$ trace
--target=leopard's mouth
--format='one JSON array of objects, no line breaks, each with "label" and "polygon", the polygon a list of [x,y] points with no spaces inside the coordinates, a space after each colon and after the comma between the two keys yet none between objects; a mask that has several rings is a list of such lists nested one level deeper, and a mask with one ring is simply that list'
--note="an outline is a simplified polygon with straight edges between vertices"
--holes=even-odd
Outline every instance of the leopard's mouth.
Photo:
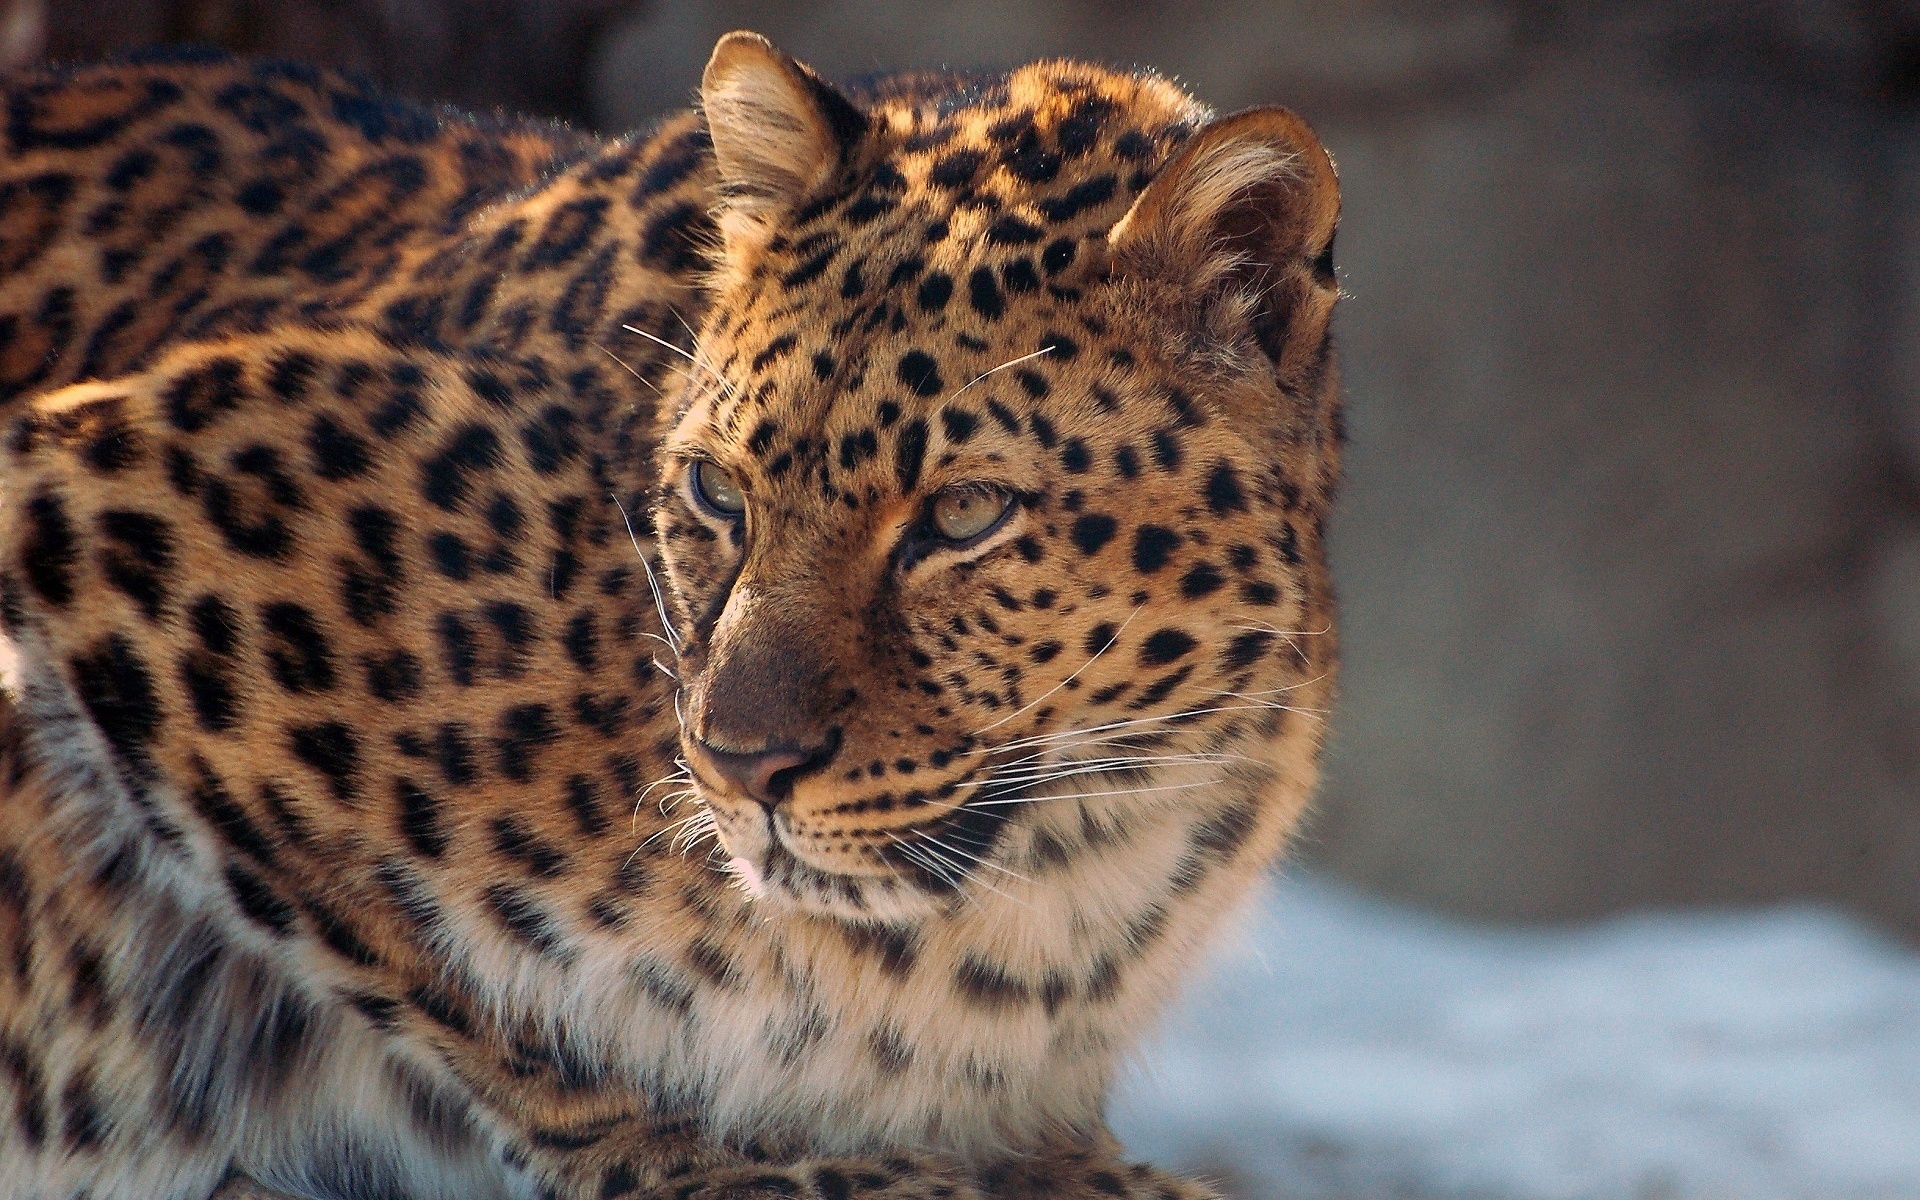
[{"label": "leopard's mouth", "polygon": [[797,881],[826,886],[831,880],[874,878],[886,873],[882,864],[872,863],[863,871],[861,860],[816,863],[785,825],[781,811],[740,795],[709,779],[693,768],[696,795],[714,817],[714,832],[726,857],[726,867],[748,893],[759,899],[781,890],[781,885]]},{"label": "leopard's mouth", "polygon": [[725,869],[755,904],[846,920],[866,921],[912,909],[911,898],[925,896],[903,876],[883,866],[876,871],[853,873],[809,862],[784,840],[771,813],[759,820],[762,831],[758,836],[736,828],[730,838],[722,822],[715,829],[726,857]]},{"label": "leopard's mouth", "polygon": [[791,903],[844,915],[856,915],[891,906],[909,896],[942,904],[956,897],[987,856],[1006,818],[998,812],[961,805],[946,806],[925,820],[901,826],[842,825],[824,833],[815,827],[797,834],[788,804],[768,807],[705,778],[695,770],[696,793],[714,817],[714,829],[726,870],[744,891],[758,902]]}]

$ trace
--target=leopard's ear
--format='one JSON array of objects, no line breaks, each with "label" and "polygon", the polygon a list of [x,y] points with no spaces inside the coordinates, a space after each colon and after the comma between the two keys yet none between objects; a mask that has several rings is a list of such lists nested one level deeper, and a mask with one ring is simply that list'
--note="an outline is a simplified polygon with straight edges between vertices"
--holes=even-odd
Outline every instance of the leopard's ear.
[{"label": "leopard's ear", "polygon": [[1186,288],[1206,313],[1226,310],[1231,322],[1249,330],[1285,380],[1319,354],[1338,288],[1332,265],[1332,247],[1339,214],[1339,189],[1334,164],[1305,121],[1286,109],[1266,106],[1212,121],[1192,135],[1155,177],[1108,236],[1115,271]]},{"label": "leopard's ear", "polygon": [[720,38],[702,76],[701,99],[712,141],[722,189],[722,228],[728,238],[764,236],[778,218],[830,177],[856,147],[869,128],[866,115],[832,86],[756,33],[737,31]]}]

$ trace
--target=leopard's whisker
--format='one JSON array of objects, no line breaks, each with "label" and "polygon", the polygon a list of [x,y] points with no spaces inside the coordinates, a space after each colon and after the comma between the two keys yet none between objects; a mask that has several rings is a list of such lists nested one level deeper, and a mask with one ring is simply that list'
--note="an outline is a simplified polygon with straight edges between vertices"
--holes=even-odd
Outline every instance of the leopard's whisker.
[{"label": "leopard's whisker", "polygon": [[[663,837],[699,820],[703,813],[696,812],[662,826],[635,848],[635,853]],[[675,793],[663,798],[663,803],[685,795],[685,793]],[[670,841],[668,845],[672,846],[674,842]]]},{"label": "leopard's whisker", "polygon": [[1328,678],[1325,672],[1315,677],[1284,686],[1247,692],[1240,692],[1224,690],[1211,690],[1209,694],[1216,697],[1251,699],[1255,697],[1285,693],[1314,685]]},{"label": "leopard's whisker", "polygon": [[[961,885],[972,880],[971,874],[962,865],[951,862],[931,848],[911,845],[894,835],[889,834],[890,840],[900,847],[902,854],[911,861],[932,873],[943,882],[965,894]],[[977,900],[967,897],[969,903],[977,904]]]},{"label": "leopard's whisker", "polygon": [[[670,774],[648,784],[640,790],[636,798],[636,806],[657,788],[670,784],[683,782],[689,784],[694,783],[691,774],[684,760],[676,758],[676,770]],[[663,797],[661,810],[663,816],[667,815],[666,800],[671,797]],[[673,797],[684,796],[685,792],[672,793]]]},{"label": "leopard's whisker", "polygon": [[[958,871],[962,880],[972,883],[995,895],[1026,907],[1031,907],[1023,901],[995,887],[964,864],[970,862],[983,867],[994,865],[979,857],[946,843],[924,830],[915,830],[913,835],[928,847],[928,852],[940,858]],[[947,856],[957,857],[960,861],[955,863],[952,858]]]},{"label": "leopard's whisker", "polygon": [[1067,780],[1088,778],[1103,775],[1125,776],[1128,772],[1142,770],[1134,767],[1115,766],[1082,770],[1067,771],[1020,780],[1006,781],[976,789],[975,794],[984,797],[996,797],[1009,795]]},{"label": "leopard's whisker", "polygon": [[[1017,739],[967,752],[976,756],[1002,754],[1042,747],[1067,748],[1059,746],[1086,735],[1251,708],[1289,711],[1311,716],[1324,715],[1325,710],[1279,705],[1258,699],[1262,696],[1279,694],[1311,686],[1326,678],[1324,674],[1281,687],[1252,692],[1212,691],[1208,694],[1215,698],[1242,699],[1249,701],[1247,706],[1197,707],[1164,714],[1112,722],[1079,730],[1064,730]],[[1039,758],[1050,751],[1043,749],[1027,758]],[[1094,745],[1102,742],[1077,742],[1072,745]]]},{"label": "leopard's whisker", "polygon": [[644,569],[667,642],[677,657],[681,654],[682,640],[669,618],[661,589],[649,558],[639,544],[629,516],[617,494],[610,491],[609,495],[620,513],[631,543]]},{"label": "leopard's whisker", "polygon": [[711,811],[703,807],[678,823],[679,829],[669,843],[669,849],[677,849],[684,858],[698,842],[705,838],[717,835],[717,824]]},{"label": "leopard's whisker", "polygon": [[[986,858],[947,843],[929,832],[923,830],[915,832],[917,836],[949,855],[957,857],[963,862],[970,862],[979,866],[997,871],[1029,886],[1034,886],[1033,880]],[[984,880],[975,875],[973,880],[990,891],[1025,907],[1031,907],[1026,902],[987,884]]]},{"label": "leopard's whisker", "polygon": [[1146,768],[1122,765],[1063,771],[1020,779],[997,781],[973,790],[973,794],[984,797],[994,797],[1012,794],[1066,780],[1108,775],[1124,778],[1129,772],[1145,772]]},{"label": "leopard's whisker", "polygon": [[1222,777],[1189,783],[1162,785],[1143,788],[1126,788],[999,799],[969,800],[966,805],[971,808],[983,808],[1040,803],[1058,800],[1067,800],[1172,791],[1185,791],[1221,783]]},{"label": "leopard's whisker", "polygon": [[697,347],[699,341],[699,336],[697,332],[677,309],[670,309],[671,314],[687,333]]},{"label": "leopard's whisker", "polygon": [[[714,366],[700,357],[652,333],[629,324],[622,324],[622,329],[647,339],[676,354],[710,374],[720,385],[729,399],[735,398],[736,394],[734,388]],[[683,328],[685,323],[682,318]]]},{"label": "leopard's whisker", "polygon": [[1263,632],[1285,638],[1315,636],[1320,636],[1332,632],[1332,624],[1325,626],[1318,630],[1283,630],[1269,622],[1253,619],[1244,624],[1228,625],[1227,628],[1248,632]]},{"label": "leopard's whisker", "polygon": [[594,346],[645,385],[658,394],[660,389],[634,368],[605,346],[596,342]]},{"label": "leopard's whisker", "polygon": [[1311,720],[1320,721],[1324,720],[1331,710],[1324,708],[1317,708],[1266,701],[1254,701],[1245,707],[1255,710],[1262,710],[1284,712],[1304,716]]},{"label": "leopard's whisker", "polygon": [[1332,632],[1332,624],[1328,625],[1319,630],[1283,630],[1269,623],[1255,620],[1251,624],[1232,625],[1227,627],[1244,632],[1258,632],[1270,634],[1281,638],[1303,665],[1307,664],[1311,661],[1303,648],[1296,642],[1298,638],[1319,636]]},{"label": "leopard's whisker", "polygon": [[948,886],[958,889],[967,876],[963,873],[957,878],[949,873],[953,868],[952,864],[934,860],[930,855],[911,845],[897,835],[890,832],[886,836],[899,850],[902,856],[912,863],[933,874]]},{"label": "leopard's whisker", "polygon": [[[1020,758],[997,764],[984,777],[988,779],[1004,778],[1024,772],[1049,771],[1076,764],[1128,761],[1135,762],[1212,762],[1247,761],[1245,757],[1228,751],[1199,751],[1156,754],[1151,747],[1134,744],[1130,739],[1142,735],[1122,735],[1110,738],[1092,739],[1063,745],[1044,747]],[[1092,750],[1101,750],[1109,755],[1103,758],[1080,758],[1073,755]],[[1120,755],[1122,751],[1140,753]]]},{"label": "leopard's whisker", "polygon": [[1155,748],[1141,739],[1163,736],[1151,731],[1120,732],[1101,737],[1083,736],[1097,730],[1063,731],[1071,736],[1037,745],[1022,745],[1010,744],[990,749],[987,753],[1010,753],[1026,751],[1021,758],[1007,760],[994,764],[994,769],[1029,762],[1091,748],[1108,746],[1131,751],[1150,751]]},{"label": "leopard's whisker", "polygon": [[[676,835],[668,842],[670,851],[680,840],[679,831],[700,821],[702,817],[711,818],[711,813],[703,808],[694,813],[663,826],[633,848],[622,864],[622,868],[630,866],[643,850],[661,837],[672,833]],[[693,793],[689,790],[670,794],[662,798],[663,816],[669,801],[675,802]],[[683,856],[687,851],[681,850]]]},{"label": "leopard's whisker", "polygon": [[943,403],[956,399],[973,386],[981,382],[993,374],[1050,353],[1055,347],[1049,346],[1034,352],[1026,354],[1003,363],[979,375],[947,397]]},{"label": "leopard's whisker", "polygon": [[1246,756],[1226,751],[1206,751],[1180,752],[1172,755],[1118,756],[1102,759],[1057,758],[1044,762],[1050,756],[1103,746],[1118,745],[1123,749],[1146,749],[1124,745],[1122,739],[1128,735],[1115,738],[1095,739],[1062,747],[1049,747],[1015,760],[994,764],[985,777],[989,779],[1001,777],[1008,773],[1018,773],[1013,769],[1047,770],[1073,763],[1164,761],[1253,761]]},{"label": "leopard's whisker", "polygon": [[992,748],[968,752],[977,755],[1001,753],[1064,740],[1087,733],[1100,732],[1116,729],[1163,723],[1225,712],[1248,711],[1279,707],[1287,710],[1306,713],[1314,711],[1262,702],[1241,705],[1201,707],[1148,717],[1135,718],[1112,722],[1082,730],[1069,730],[1017,739]]},{"label": "leopard's whisker", "polygon": [[[980,789],[1019,786],[1082,774],[1101,773],[1115,773],[1132,770],[1146,770],[1157,766],[1194,764],[1211,765],[1227,765],[1236,759],[1214,755],[1167,755],[1126,757],[1087,761],[1070,760],[1012,772],[988,774],[978,784]],[[1255,761],[1239,755],[1239,761]]]},{"label": "leopard's whisker", "polygon": [[976,737],[1018,717],[1049,698],[1075,679],[1117,643],[1128,626],[1144,609],[1144,604],[1137,606],[1100,649],[1093,654],[1076,670],[1049,690],[1020,708],[983,727],[971,732],[968,737]]},{"label": "leopard's whisker", "polygon": [[[691,783],[692,779],[685,760],[676,758],[676,767],[674,771],[641,787],[634,795],[634,802],[630,830],[637,822],[640,809],[649,795],[660,787],[679,782]],[[661,800],[661,813],[663,817],[670,813],[665,802],[682,793],[673,793]]]}]

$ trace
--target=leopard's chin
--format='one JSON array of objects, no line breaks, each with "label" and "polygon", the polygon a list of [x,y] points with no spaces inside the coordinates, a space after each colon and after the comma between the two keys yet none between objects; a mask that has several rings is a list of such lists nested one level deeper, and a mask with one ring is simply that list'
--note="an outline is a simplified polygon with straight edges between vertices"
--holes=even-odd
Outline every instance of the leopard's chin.
[{"label": "leopard's chin", "polygon": [[716,817],[716,831],[728,873],[755,905],[770,913],[792,913],[863,925],[887,924],[921,920],[947,910],[955,898],[950,888],[929,888],[913,874],[887,866],[855,874],[810,862],[781,836],[774,821],[745,819],[738,813],[728,820],[726,808],[709,805]]}]

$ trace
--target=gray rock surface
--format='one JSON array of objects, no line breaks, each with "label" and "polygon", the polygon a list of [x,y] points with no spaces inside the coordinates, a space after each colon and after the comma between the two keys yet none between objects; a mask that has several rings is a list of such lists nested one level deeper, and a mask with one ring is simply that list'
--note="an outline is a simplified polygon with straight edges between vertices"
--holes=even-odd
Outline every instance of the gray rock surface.
[{"label": "gray rock surface", "polygon": [[586,120],[585,63],[603,27],[619,13],[637,8],[639,0],[0,0],[0,70],[42,59],[82,61],[155,42],[192,42],[243,54],[283,58],[358,72],[397,92],[422,99],[449,101],[470,108]]}]

